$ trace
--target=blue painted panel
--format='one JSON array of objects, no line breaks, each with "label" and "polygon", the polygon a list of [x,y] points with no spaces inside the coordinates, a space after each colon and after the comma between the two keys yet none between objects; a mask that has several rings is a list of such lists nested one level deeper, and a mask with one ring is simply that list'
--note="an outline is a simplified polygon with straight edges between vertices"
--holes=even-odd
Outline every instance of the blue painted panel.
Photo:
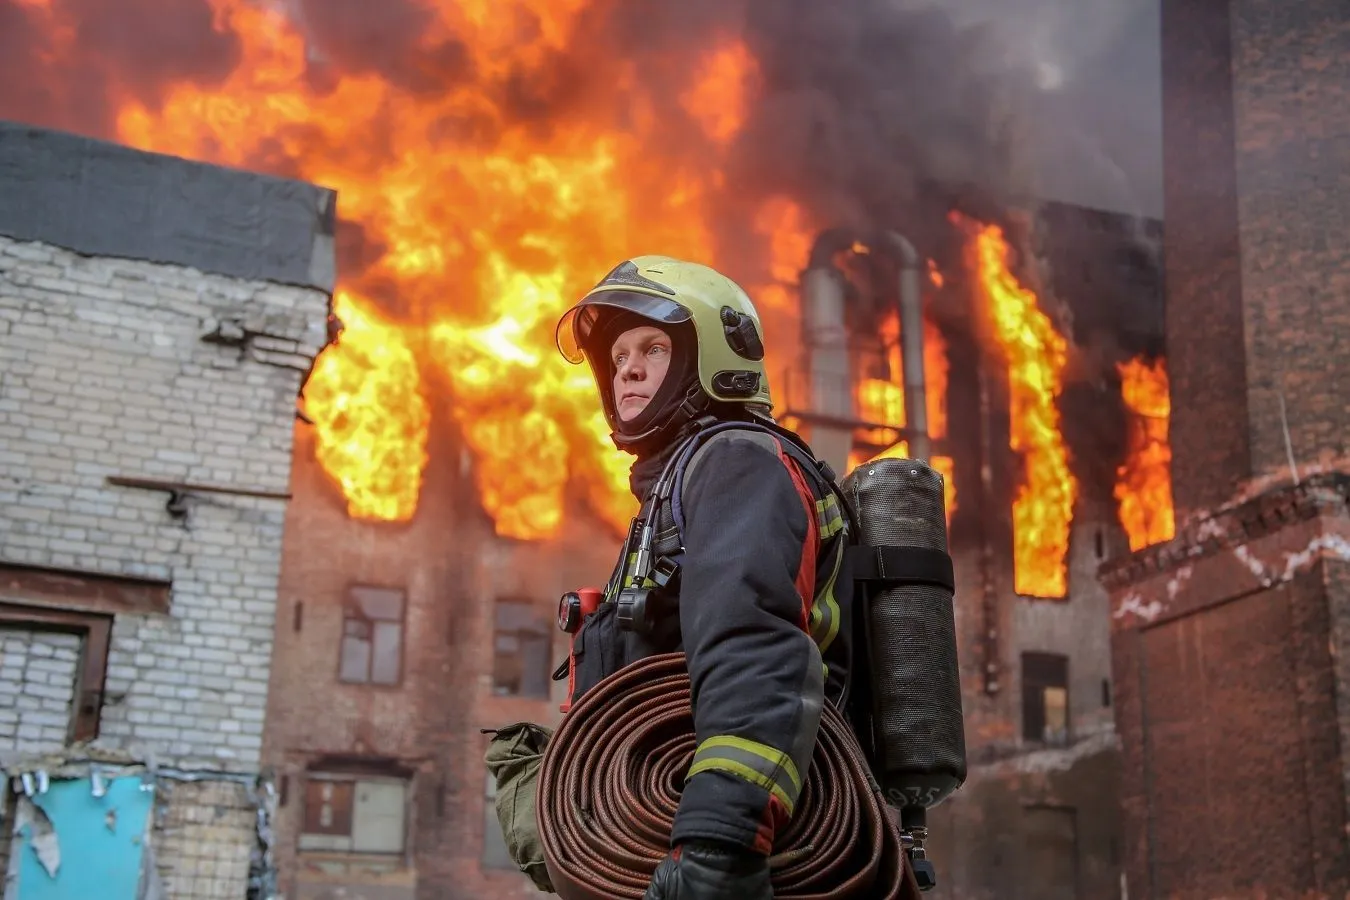
[{"label": "blue painted panel", "polygon": [[93,797],[90,779],[52,781],[46,792],[31,799],[51,820],[60,849],[60,864],[54,878],[47,873],[32,846],[32,825],[26,826],[16,851],[20,853],[18,900],[136,900],[139,885],[144,836],[154,796],[153,790],[143,789],[140,775],[103,780],[107,790],[103,797]]}]

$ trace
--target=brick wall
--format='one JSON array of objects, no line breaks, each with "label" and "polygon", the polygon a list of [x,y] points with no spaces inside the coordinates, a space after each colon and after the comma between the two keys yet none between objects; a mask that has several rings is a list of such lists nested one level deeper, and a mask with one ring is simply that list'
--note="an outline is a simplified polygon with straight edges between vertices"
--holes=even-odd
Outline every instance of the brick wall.
[{"label": "brick wall", "polygon": [[[111,486],[108,475],[196,483],[283,495],[288,489],[294,399],[303,370],[323,339],[328,295],[318,290],[234,279],[170,265],[83,256],[46,244],[0,239],[0,473],[0,563],[168,582],[171,600],[166,614],[119,613],[113,621],[97,746],[180,767],[255,772],[259,770],[285,500],[221,494],[188,494],[184,518],[169,515],[166,492]],[[232,900],[242,897],[256,835],[255,809],[240,800],[240,784],[176,785],[164,825],[152,837],[169,897]],[[26,740],[35,718],[22,707],[58,701],[38,695],[60,690],[67,705],[72,687],[70,672],[44,672],[47,684],[33,684],[33,676],[58,656],[34,657],[43,643],[28,646],[25,691],[5,698],[24,715],[15,734]],[[265,335],[243,349],[201,341],[228,319]],[[72,667],[70,637],[60,637],[65,668]]]},{"label": "brick wall", "polygon": [[[1273,491],[1180,533],[1177,543],[1154,547],[1106,574],[1113,593],[1113,652],[1128,838],[1126,856],[1131,896],[1192,898],[1262,896],[1255,891],[1277,887],[1306,896],[1339,896],[1350,887],[1350,849],[1344,837],[1347,818],[1340,653],[1345,641],[1345,585],[1334,578],[1350,555],[1350,518],[1345,477],[1306,481],[1299,488]],[[1278,824],[1254,854],[1250,826],[1254,815]]]},{"label": "brick wall", "polygon": [[[1338,577],[1350,555],[1350,522],[1347,505],[1350,351],[1341,337],[1350,330],[1350,254],[1343,242],[1350,147],[1342,138],[1350,119],[1343,87],[1350,74],[1350,27],[1341,4],[1326,0],[1295,4],[1259,0],[1208,5],[1166,0],[1163,18],[1168,363],[1172,378],[1173,484],[1181,526],[1175,541],[1109,565],[1103,574],[1113,593],[1113,653],[1127,838],[1125,861],[1131,897],[1265,896],[1272,890],[1303,896],[1342,896],[1350,887],[1345,700],[1346,585]],[[1251,821],[1272,822],[1268,836],[1252,841]]]},{"label": "brick wall", "polygon": [[242,900],[247,892],[250,855],[257,843],[257,811],[247,786],[238,783],[217,781],[195,782],[162,778],[157,783],[157,824],[154,849],[166,895],[174,900]]},{"label": "brick wall", "polygon": [[[136,261],[84,257],[55,247],[0,238],[0,355],[7,360],[0,391],[0,560],[10,563],[158,580],[173,584],[169,615],[119,615],[114,625],[99,743],[183,764],[251,770],[258,767],[285,501],[218,494],[191,495],[185,521],[167,513],[165,492],[110,486],[107,476],[130,476],[280,493],[287,491],[294,401],[305,359],[322,345],[327,298],[320,291],[240,280]],[[254,353],[201,341],[221,320],[241,318],[292,353],[280,366]]]},{"label": "brick wall", "polygon": [[[546,700],[493,695],[494,604],[498,597],[530,599],[547,622],[553,622],[557,596],[564,590],[604,581],[619,541],[579,525],[552,545],[497,540],[480,508],[460,445],[442,429],[433,429],[418,513],[407,523],[362,522],[348,518],[341,494],[314,458],[312,432],[303,423],[296,428],[294,499],[288,509],[264,760],[286,779],[285,802],[277,809],[276,852],[281,888],[287,897],[452,900],[527,898],[539,893],[521,872],[484,866],[484,844],[490,837],[483,756],[488,738],[479,731],[524,720],[556,725],[562,685]],[[407,840],[404,854],[385,860],[299,850],[308,772],[361,768],[400,769],[408,775]],[[403,589],[406,597],[402,676],[397,686],[346,684],[338,680],[344,602],[353,583]],[[553,663],[563,658],[564,636],[553,627]],[[448,407],[433,410],[433,421],[448,421]]]},{"label": "brick wall", "polygon": [[1350,458],[1350,409],[1341,386],[1350,381],[1350,357],[1340,336],[1350,329],[1350,249],[1338,237],[1346,222],[1346,196],[1340,175],[1350,163],[1350,150],[1340,136],[1350,124],[1343,88],[1350,73],[1350,27],[1337,0],[1287,4],[1272,0],[1246,0],[1229,4],[1197,4],[1177,0],[1163,5],[1167,321],[1171,380],[1174,493],[1182,516],[1224,503],[1248,478],[1274,475],[1288,480],[1290,454],[1303,469]]},{"label": "brick wall", "polygon": [[41,753],[59,749],[65,745],[70,726],[81,640],[78,635],[21,628],[0,628],[0,750],[21,753]]},{"label": "brick wall", "polygon": [[1162,4],[1163,76],[1163,195],[1167,209],[1165,267],[1167,331],[1167,365],[1172,397],[1171,425],[1173,498],[1180,516],[1221,503],[1251,471],[1242,314],[1242,281],[1237,215],[1237,175],[1233,137],[1230,29],[1227,4],[1167,0]]},{"label": "brick wall", "polygon": [[1350,460],[1350,409],[1346,385],[1350,383],[1350,351],[1344,339],[1350,332],[1350,246],[1344,238],[1350,219],[1350,193],[1343,175],[1350,166],[1350,104],[1344,88],[1350,80],[1350,23],[1344,3],[1332,0],[1285,3],[1277,0],[1238,0],[1231,4],[1233,82],[1232,97],[1239,192],[1237,199],[1253,473],[1286,472],[1289,451],[1300,464]]}]

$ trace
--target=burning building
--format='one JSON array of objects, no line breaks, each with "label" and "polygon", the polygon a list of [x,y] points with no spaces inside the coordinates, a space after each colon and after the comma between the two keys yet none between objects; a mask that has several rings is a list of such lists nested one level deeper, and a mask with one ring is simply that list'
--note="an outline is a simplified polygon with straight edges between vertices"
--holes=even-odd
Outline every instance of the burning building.
[{"label": "burning building", "polygon": [[1131,897],[1343,897],[1350,891],[1350,844],[1347,840],[1347,602],[1350,598],[1350,349],[1350,256],[1344,242],[1350,145],[1329,135],[1347,133],[1347,34],[1345,8],[1328,2],[1275,7],[1249,3],[1205,5],[1163,2],[1167,332],[1173,398],[1170,415],[1176,537],[1110,563],[1102,573],[1112,595],[1113,653],[1127,838],[1124,862]]},{"label": "burning building", "polygon": [[1008,111],[977,75],[953,77],[980,49],[937,12],[908,13],[879,0],[664,4],[660,22],[628,3],[387,3],[378,16],[311,1],[179,0],[150,16],[167,34],[191,34],[168,49],[133,45],[162,31],[91,43],[72,0],[7,8],[13,54],[39,92],[0,99],[0,112],[115,139],[135,147],[307,179],[338,189],[336,338],[316,359],[299,404],[262,755],[277,777],[275,862],[285,897],[452,898],[533,894],[504,856],[481,763],[485,729],[519,720],[556,721],[559,694],[548,677],[565,649],[552,617],[560,591],[603,580],[635,503],[627,491],[627,461],[610,446],[588,372],[564,366],[551,345],[556,315],[615,261],[647,250],[710,262],[745,285],[764,317],[778,414],[801,427],[840,470],[881,453],[923,452],[946,474],[972,778],[931,823],[943,897],[1003,897],[1012,881],[1039,897],[1110,897],[1119,886],[1107,600],[1094,575],[1102,559],[1169,536],[1165,367],[1159,360],[1161,307],[1152,252],[1158,226],[1075,208],[1012,201]]},{"label": "burning building", "polygon": [[[781,418],[804,432],[840,472],[877,455],[923,451],[946,476],[971,774],[965,789],[931,817],[931,846],[943,880],[936,897],[993,898],[1013,879],[1041,897],[1108,897],[1119,893],[1118,753],[1113,725],[1107,596],[1095,573],[1103,560],[1169,536],[1165,366],[1159,357],[1162,309],[1156,260],[1147,252],[1159,225],[1050,203],[1033,216],[1009,215],[1003,224],[940,215],[918,248],[892,236],[833,229],[788,250],[801,270],[773,287],[798,298],[800,341],[781,331],[773,379]],[[288,897],[529,896],[534,890],[505,856],[482,761],[486,729],[521,720],[556,724],[561,687],[548,679],[566,649],[552,616],[560,592],[604,580],[618,541],[619,513],[574,481],[557,494],[511,480],[467,440],[452,386],[414,363],[434,353],[436,334],[365,317],[339,304],[345,330],[318,361],[304,395],[310,421],[299,423],[277,620],[265,755],[279,777],[276,858]],[[390,458],[416,464],[416,482],[391,477]],[[405,406],[361,409],[366,392]],[[324,410],[346,403],[345,418]]]},{"label": "burning building", "polygon": [[[1011,883],[1037,897],[1109,897],[1119,893],[1118,757],[1112,719],[1106,595],[1095,574],[1102,560],[1171,535],[1153,519],[1170,513],[1165,430],[1154,423],[1167,394],[1160,349],[1162,308],[1157,263],[1147,251],[1160,226],[1065,205],[1045,204],[1032,216],[1009,215],[1002,225],[960,215],[939,218],[914,238],[833,229],[818,236],[801,276],[803,355],[779,381],[787,388],[780,410],[840,472],[880,455],[927,457],[946,477],[950,539],[957,577],[957,623],[971,775],[964,789],[930,816],[931,851],[941,872],[938,897],[1003,897]],[[1157,381],[1153,406],[1136,397],[1149,376]]]},{"label": "burning building", "polygon": [[262,769],[263,729],[297,390],[321,345],[333,274],[333,192],[305,184],[164,157],[60,133],[0,123],[0,612],[0,764],[6,773],[0,865],[7,899],[167,897],[218,900],[267,895],[275,879],[270,850],[275,785]]}]

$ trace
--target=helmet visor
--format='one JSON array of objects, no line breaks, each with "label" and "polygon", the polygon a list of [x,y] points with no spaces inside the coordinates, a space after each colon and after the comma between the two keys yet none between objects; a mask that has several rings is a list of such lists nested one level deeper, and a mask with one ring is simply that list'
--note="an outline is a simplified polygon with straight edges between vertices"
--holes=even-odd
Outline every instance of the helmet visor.
[{"label": "helmet visor", "polygon": [[556,339],[559,350],[568,362],[578,364],[585,360],[584,350],[588,340],[608,310],[625,310],[651,320],[656,325],[688,322],[692,318],[688,309],[670,299],[637,292],[623,291],[604,291],[582,300],[564,314],[557,327]]}]

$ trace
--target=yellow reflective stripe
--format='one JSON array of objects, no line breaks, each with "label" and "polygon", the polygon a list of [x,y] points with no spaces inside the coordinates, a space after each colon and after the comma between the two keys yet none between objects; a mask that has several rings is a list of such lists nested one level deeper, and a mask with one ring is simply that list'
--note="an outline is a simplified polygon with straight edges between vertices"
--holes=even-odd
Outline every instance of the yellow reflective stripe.
[{"label": "yellow reflective stripe", "polygon": [[801,779],[796,766],[788,755],[770,746],[743,738],[722,735],[708,738],[699,745],[686,779],[705,771],[722,771],[765,789],[780,801],[790,816],[802,789]]},{"label": "yellow reflective stripe", "polygon": [[623,588],[632,587],[634,583],[634,577],[631,571],[632,567],[636,564],[637,556],[637,552],[635,551],[628,554],[626,562],[626,572],[622,586]]},{"label": "yellow reflective stripe", "polygon": [[821,540],[826,540],[844,529],[844,519],[835,496],[832,492],[825,498],[815,503]]},{"label": "yellow reflective stripe", "polygon": [[845,549],[844,543],[841,541],[837,550],[831,573],[814,601],[810,615],[810,624],[812,637],[823,654],[837,637],[841,615],[837,599],[834,594],[834,589],[841,567]]}]

